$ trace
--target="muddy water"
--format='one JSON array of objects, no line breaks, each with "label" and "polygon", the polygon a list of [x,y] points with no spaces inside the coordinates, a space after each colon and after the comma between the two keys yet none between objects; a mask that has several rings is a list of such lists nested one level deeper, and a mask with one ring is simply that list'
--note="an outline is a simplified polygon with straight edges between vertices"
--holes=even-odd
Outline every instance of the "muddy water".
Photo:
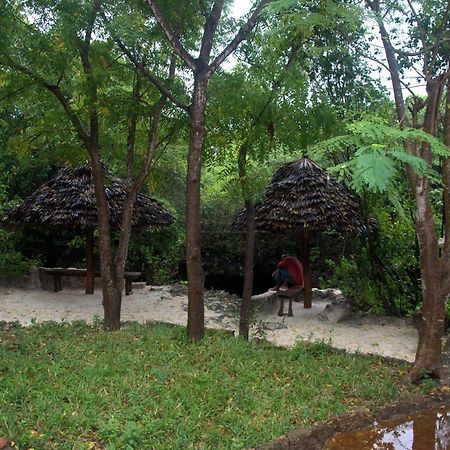
[{"label": "muddy water", "polygon": [[365,428],[352,432],[338,433],[325,442],[324,450],[399,450],[450,450],[450,405],[441,408],[405,417],[399,420],[381,421],[373,426]]}]

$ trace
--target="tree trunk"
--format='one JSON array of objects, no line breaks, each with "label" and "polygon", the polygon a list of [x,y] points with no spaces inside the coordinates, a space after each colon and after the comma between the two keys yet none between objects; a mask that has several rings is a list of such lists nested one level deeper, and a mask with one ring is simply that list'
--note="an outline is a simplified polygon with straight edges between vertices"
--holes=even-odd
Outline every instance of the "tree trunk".
[{"label": "tree trunk", "polygon": [[308,230],[304,230],[302,234],[302,261],[304,272],[304,308],[311,308],[312,304],[312,290],[311,271],[309,258],[310,254],[310,238]]},{"label": "tree trunk", "polygon": [[239,334],[243,339],[248,340],[249,336],[250,321],[251,317],[253,280],[254,268],[255,229],[255,204],[251,201],[245,201],[246,216],[247,224],[245,244],[244,280],[244,282],[240,312]]},{"label": "tree trunk", "polygon": [[120,328],[121,297],[122,293],[115,285],[115,281],[110,234],[109,215],[109,210],[106,197],[103,174],[103,170],[100,158],[98,146],[94,145],[88,149],[91,159],[92,174],[94,182],[97,208],[99,236],[100,269],[101,273],[103,297],[104,317],[104,326],[106,330],[114,331]]},{"label": "tree trunk", "polygon": [[104,328],[109,331],[115,331],[120,329],[121,304],[122,296],[122,290],[117,287],[112,279],[107,280],[103,280],[102,276],[103,292],[104,320]]},{"label": "tree trunk", "polygon": [[203,273],[201,254],[201,222],[200,199],[200,182],[203,145],[206,131],[205,122],[206,95],[208,80],[200,75],[195,74],[193,99],[190,111],[190,134],[186,190],[186,255],[188,286],[188,321],[187,326],[189,339],[193,341],[199,341],[204,333],[204,306]]},{"label": "tree trunk", "polygon": [[245,250],[244,273],[244,284],[243,288],[240,312],[239,333],[240,337],[246,340],[249,339],[250,320],[252,303],[253,278],[254,270],[255,226],[255,207],[252,190],[247,177],[247,165],[248,143],[244,142],[239,148],[238,161],[238,167],[239,179],[246,212],[246,227]]},{"label": "tree trunk", "polygon": [[437,239],[434,227],[432,207],[429,198],[429,180],[425,178],[420,178],[415,190],[416,207],[416,231],[419,243],[421,268],[423,305],[422,310],[422,319],[419,334],[419,342],[414,363],[410,373],[411,381],[416,382],[426,374],[434,378],[441,379],[443,370],[442,349],[442,338],[444,330],[445,306],[447,294],[443,288],[443,280],[442,265],[439,259]]},{"label": "tree trunk", "polygon": [[[203,272],[201,258],[201,239],[200,190],[201,164],[203,145],[206,131],[204,122],[207,99],[206,97],[209,78],[256,25],[259,16],[269,0],[262,0],[254,9],[246,23],[240,28],[235,36],[215,59],[210,64],[210,58],[215,36],[224,5],[224,0],[214,0],[208,13],[204,11],[205,21],[204,30],[201,42],[201,46],[198,56],[194,57],[185,49],[179,39],[179,31],[173,29],[160,10],[155,0],[148,0],[149,5],[156,19],[172,46],[174,53],[181,58],[194,74],[194,85],[191,105],[186,109],[190,116],[190,131],[187,178],[186,183],[186,258],[188,282],[188,336],[193,341],[199,341],[203,335],[204,327]],[[168,89],[163,89],[164,93],[179,106],[183,106]],[[160,89],[162,84],[154,82],[155,78],[151,81]]]},{"label": "tree trunk", "polygon": [[94,230],[92,226],[88,226],[86,236],[86,287],[85,294],[94,294],[95,275],[94,270],[95,270],[94,261]]},{"label": "tree trunk", "polygon": [[[416,177],[414,194],[416,206],[416,215],[415,226],[419,244],[421,267],[422,289],[423,302],[422,311],[422,320],[419,332],[419,342],[414,363],[410,373],[410,379],[415,383],[426,374],[437,379],[441,379],[443,374],[442,343],[442,337],[444,332],[445,304],[447,297],[447,293],[445,289],[444,276],[449,276],[442,272],[442,263],[439,257],[438,243],[430,197],[430,183],[428,177]],[[441,84],[435,80],[430,80],[427,84],[428,98],[424,118],[423,130],[433,136],[436,134],[439,108],[442,90]],[[429,144],[422,144],[421,155],[430,165],[432,162],[432,156]]]}]

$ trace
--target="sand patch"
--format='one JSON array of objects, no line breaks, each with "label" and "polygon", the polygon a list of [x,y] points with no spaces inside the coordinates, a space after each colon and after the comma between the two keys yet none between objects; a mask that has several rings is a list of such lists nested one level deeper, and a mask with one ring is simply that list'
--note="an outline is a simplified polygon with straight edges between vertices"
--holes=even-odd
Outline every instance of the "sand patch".
[{"label": "sand patch", "polygon": [[[371,353],[410,361],[414,360],[418,339],[417,329],[407,322],[387,318],[370,321],[359,318],[342,319],[329,314],[324,316],[323,312],[333,299],[314,295],[312,309],[304,309],[302,303],[293,302],[294,317],[277,317],[278,303],[275,301],[266,301],[260,308],[256,315],[252,333],[262,335],[271,342],[281,346],[293,346],[298,339],[315,340],[323,340],[338,348],[353,352]],[[11,288],[0,288],[0,321],[17,321],[25,325],[48,320],[61,321],[85,320],[90,323],[95,316],[104,317],[100,290],[92,295],[85,295],[82,289],[65,290],[57,292]],[[122,305],[122,320],[140,322],[159,321],[186,326],[187,320],[187,298],[184,288],[176,289],[169,287],[136,289],[131,296],[123,296]],[[223,292],[207,292],[205,294],[205,322],[207,327],[238,330],[239,298]]]}]

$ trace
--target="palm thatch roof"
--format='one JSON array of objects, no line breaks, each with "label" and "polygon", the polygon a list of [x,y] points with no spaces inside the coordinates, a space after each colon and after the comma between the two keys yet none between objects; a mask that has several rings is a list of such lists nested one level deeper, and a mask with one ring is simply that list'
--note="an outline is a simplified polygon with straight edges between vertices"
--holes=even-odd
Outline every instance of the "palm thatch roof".
[{"label": "palm thatch roof", "polygon": [[[29,225],[41,225],[75,227],[82,226],[97,226],[97,212],[95,194],[91,168],[87,166],[74,169],[65,166],[58,171],[56,175],[17,205],[7,212],[0,222],[3,227],[21,227]],[[137,227],[160,226],[171,225],[174,221],[173,215],[168,211],[156,200],[139,193],[136,201],[133,219],[133,226]],[[120,225],[123,204],[126,193],[126,185],[118,179],[112,179],[106,188],[106,194],[109,207],[111,225],[116,227]]]},{"label": "palm thatch roof", "polygon": [[[313,161],[307,158],[302,159],[285,164],[276,171],[271,182],[266,188],[263,200],[257,204],[255,209],[256,229],[263,231],[280,231],[284,232],[313,231],[322,231],[326,229],[332,229],[344,232],[362,233],[365,229],[364,222],[360,212],[360,205],[358,200],[346,187],[331,176]],[[240,210],[233,223],[233,229],[244,230],[246,225],[246,217],[245,210]]]}]

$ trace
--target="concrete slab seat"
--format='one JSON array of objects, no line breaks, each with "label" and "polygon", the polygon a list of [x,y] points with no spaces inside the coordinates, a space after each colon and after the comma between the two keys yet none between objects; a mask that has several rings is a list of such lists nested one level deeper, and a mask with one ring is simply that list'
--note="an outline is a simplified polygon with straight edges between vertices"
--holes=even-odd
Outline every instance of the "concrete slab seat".
[{"label": "concrete slab seat", "polygon": [[[86,277],[87,273],[87,269],[78,269],[72,268],[68,269],[60,268],[44,268],[43,270],[45,274],[53,277],[54,285],[54,291],[57,292],[62,290],[62,277]],[[125,286],[125,294],[129,296],[132,292],[132,282],[139,278],[142,274],[142,272],[124,272]],[[100,272],[94,272],[95,277],[101,277]]]},{"label": "concrete slab seat", "polygon": [[293,316],[292,302],[294,301],[300,302],[300,295],[303,290],[303,285],[294,285],[283,291],[278,290],[277,295],[280,300],[280,308],[279,306],[278,316],[284,316],[284,303],[285,299],[289,299],[288,312],[287,316]]}]

